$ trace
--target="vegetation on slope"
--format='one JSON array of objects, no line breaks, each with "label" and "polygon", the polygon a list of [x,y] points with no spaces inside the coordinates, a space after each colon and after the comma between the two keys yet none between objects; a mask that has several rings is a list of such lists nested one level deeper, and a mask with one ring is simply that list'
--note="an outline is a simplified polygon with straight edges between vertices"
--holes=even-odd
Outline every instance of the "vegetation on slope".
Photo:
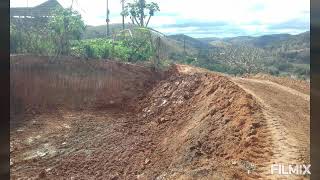
[{"label": "vegetation on slope", "polygon": [[64,10],[56,10],[54,18],[33,22],[26,19],[22,21],[12,19],[10,27],[11,49],[11,53],[26,53],[55,56],[60,55],[69,55],[87,58],[104,59],[113,59],[130,62],[146,61],[155,62],[155,60],[163,64],[170,63],[178,63],[189,64],[209,69],[215,71],[236,75],[249,74],[253,74],[261,72],[276,75],[292,76],[299,78],[308,79],[310,74],[310,32],[294,35],[285,34],[267,35],[259,37],[254,37],[246,36],[230,38],[205,38],[197,39],[184,35],[177,35],[165,36],[158,33],[154,30],[150,28],[146,28],[150,19],[142,16],[149,13],[148,17],[152,17],[159,8],[156,4],[146,4],[136,0],[135,4],[128,4],[124,9],[123,16],[130,16],[134,23],[126,24],[113,24],[109,27],[112,33],[112,37],[106,37],[106,26],[84,26],[81,16],[76,12],[70,9]]}]

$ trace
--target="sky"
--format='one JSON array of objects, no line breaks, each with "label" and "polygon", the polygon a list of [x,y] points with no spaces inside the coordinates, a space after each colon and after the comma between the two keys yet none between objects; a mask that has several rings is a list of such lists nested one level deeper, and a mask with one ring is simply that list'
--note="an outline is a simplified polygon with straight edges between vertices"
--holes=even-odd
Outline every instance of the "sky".
[{"label": "sky", "polygon": [[[147,2],[158,2],[161,11],[157,13],[151,19],[149,26],[167,35],[176,34],[185,34],[196,38],[205,37],[224,37],[247,36],[257,36],[269,34],[277,34],[282,33],[297,34],[310,30],[310,0],[195,0],[147,0]],[[106,16],[106,0],[74,0],[73,8],[79,12],[87,25],[104,25]],[[120,0],[109,0],[110,19],[110,23],[122,23],[120,14],[121,10],[121,5]],[[10,7],[31,7],[37,5],[47,0],[10,0]],[[70,7],[72,0],[58,0],[63,7]],[[131,22],[128,17],[125,22]],[[129,2],[134,0],[126,0]]]}]

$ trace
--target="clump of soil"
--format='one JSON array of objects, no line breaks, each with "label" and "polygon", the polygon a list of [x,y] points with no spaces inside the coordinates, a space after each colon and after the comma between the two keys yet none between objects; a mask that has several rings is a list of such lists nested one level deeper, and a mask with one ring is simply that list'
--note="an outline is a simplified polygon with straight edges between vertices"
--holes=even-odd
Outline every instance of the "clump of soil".
[{"label": "clump of soil", "polygon": [[[112,71],[120,73],[113,76],[129,80],[124,80],[128,90],[118,89],[125,98],[121,98],[120,105],[112,106],[103,104],[97,108],[84,109],[80,111],[61,109],[58,114],[40,114],[31,118],[19,128],[11,131],[11,175],[13,180],[22,177],[33,177],[53,179],[69,178],[76,179],[222,179],[260,178],[259,167],[248,168],[248,164],[262,164],[267,161],[271,153],[266,136],[265,122],[259,106],[252,97],[225,76],[193,69],[189,67],[188,71],[181,71],[181,65],[174,66],[168,71],[161,73],[161,78],[155,78],[146,86],[137,84],[144,82],[151,77],[145,76],[135,76],[136,79],[124,73],[143,74],[145,69],[132,66],[120,65]],[[130,98],[131,92],[140,92]],[[120,69],[124,67],[129,69],[125,72]],[[248,175],[248,169],[253,171]]]},{"label": "clump of soil", "polygon": [[232,162],[239,162],[243,160],[256,163],[263,163],[269,151],[260,147],[267,144],[264,134],[264,122],[260,113],[259,106],[253,99],[252,96],[246,93],[226,77],[211,73],[196,73],[192,74],[176,74],[158,83],[137,106],[138,120],[151,125],[147,132],[162,147],[156,149],[149,158],[156,163],[149,165],[153,168],[144,171],[144,176],[148,179],[153,178],[155,174],[160,174],[157,176],[171,179],[184,178],[196,178],[200,173],[200,176],[210,176],[214,177],[219,176],[226,178],[231,177],[234,173],[242,176],[246,176],[240,172],[245,172],[232,165]]}]

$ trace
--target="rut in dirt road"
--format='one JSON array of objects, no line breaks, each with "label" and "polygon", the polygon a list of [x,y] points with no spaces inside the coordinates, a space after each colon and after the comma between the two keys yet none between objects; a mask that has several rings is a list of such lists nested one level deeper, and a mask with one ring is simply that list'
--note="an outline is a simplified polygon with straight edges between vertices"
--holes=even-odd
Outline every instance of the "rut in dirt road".
[{"label": "rut in dirt road", "polygon": [[[12,61],[11,90],[13,105],[20,105],[23,111],[12,112],[10,142],[11,179],[29,178],[66,179],[164,179],[270,179],[270,162],[309,162],[308,135],[309,130],[308,123],[309,114],[308,97],[291,89],[263,81],[244,79],[233,79],[225,75],[185,65],[173,65],[168,70],[155,71],[146,67],[109,61],[84,63],[77,60],[67,59],[59,64],[48,65],[48,61],[41,57],[20,57]],[[95,71],[86,71],[89,65]],[[24,113],[17,116],[17,112]]]},{"label": "rut in dirt road", "polygon": [[[266,119],[268,130],[270,131],[273,149],[273,155],[270,162],[265,165],[265,169],[270,169],[270,165],[273,163],[278,164],[310,164],[310,139],[309,135],[310,131],[310,96],[290,88],[269,81],[252,79],[236,78],[232,80],[249,93],[253,95],[261,105],[263,109],[263,113]],[[270,173],[268,178],[271,178]],[[275,178],[274,174],[272,177]]]}]

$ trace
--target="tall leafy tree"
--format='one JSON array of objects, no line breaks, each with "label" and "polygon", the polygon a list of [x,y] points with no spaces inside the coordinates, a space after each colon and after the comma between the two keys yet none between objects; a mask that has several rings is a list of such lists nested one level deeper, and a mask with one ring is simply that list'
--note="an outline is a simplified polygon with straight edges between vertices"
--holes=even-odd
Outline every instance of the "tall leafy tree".
[{"label": "tall leafy tree", "polygon": [[[151,17],[155,15],[155,12],[160,11],[158,4],[154,2],[148,3],[147,4],[145,0],[136,0],[132,3],[127,3],[122,13],[125,16],[130,16],[131,20],[132,20],[133,24],[136,24],[141,27],[147,27],[150,21]],[[147,22],[146,20],[147,18]]]},{"label": "tall leafy tree", "polygon": [[55,42],[58,47],[59,52],[61,52],[61,54],[68,54],[70,49],[70,41],[73,40],[79,40],[85,28],[85,26],[80,14],[78,12],[74,11],[71,9],[66,9],[58,8],[53,12],[53,16],[49,19],[48,25],[51,30],[51,35],[53,39],[54,37]]}]

